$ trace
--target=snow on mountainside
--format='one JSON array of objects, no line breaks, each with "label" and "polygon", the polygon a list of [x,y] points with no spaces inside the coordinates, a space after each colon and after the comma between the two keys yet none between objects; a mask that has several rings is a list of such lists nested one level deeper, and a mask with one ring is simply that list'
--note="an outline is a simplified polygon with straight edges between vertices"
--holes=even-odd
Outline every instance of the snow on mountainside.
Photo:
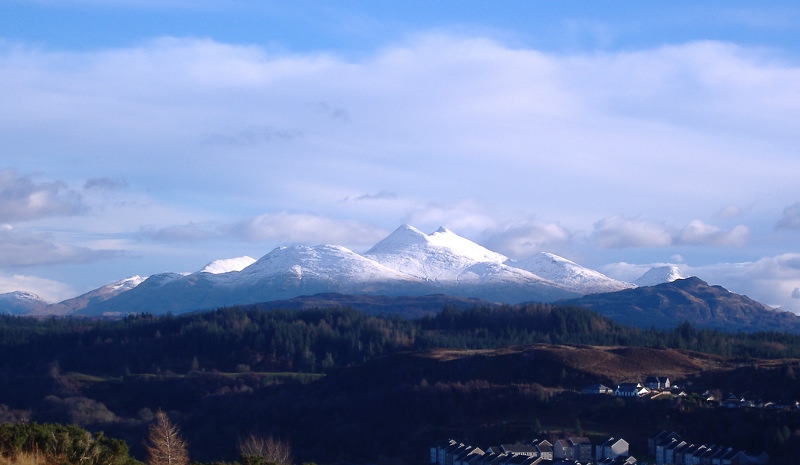
[{"label": "snow on mountainside", "polygon": [[434,284],[444,292],[454,295],[506,302],[518,302],[530,300],[550,301],[578,294],[572,290],[522,269],[507,266],[508,257],[485,248],[444,228],[428,235],[408,225],[403,225],[388,237],[366,252],[364,256],[393,269],[398,270]]},{"label": "snow on mountainside", "polygon": [[291,276],[299,280],[309,280],[332,283],[346,286],[351,283],[389,282],[393,281],[418,282],[413,277],[380,264],[341,246],[324,245],[312,247],[304,246],[281,247],[277,248],[242,271],[236,280],[257,280],[272,276]]},{"label": "snow on mountainside", "polygon": [[215,260],[204,267],[200,272],[214,274],[220,274],[235,271],[240,271],[256,262],[256,260],[248,256],[244,256],[236,258]]},{"label": "snow on mountainside", "polygon": [[388,295],[424,293],[431,290],[414,278],[383,266],[340,246],[324,245],[312,247],[303,246],[279,247],[240,271],[232,271],[214,274],[202,271],[182,276],[160,277],[165,282],[151,283],[152,278],[145,281],[142,285],[82,313],[95,315],[115,313],[132,308],[151,308],[153,313],[170,311],[176,313],[194,310],[209,309],[239,304],[248,304],[327,292],[358,294],[383,294]]},{"label": "snow on mountainside", "polygon": [[110,299],[124,292],[132,289],[144,282],[146,278],[136,275],[101,287],[77,297],[63,301],[59,303],[49,305],[46,307],[37,309],[31,312],[32,315],[67,315],[75,313],[85,308]]},{"label": "snow on mountainside", "polygon": [[444,228],[428,235],[409,225],[403,225],[385,239],[381,241],[365,253],[364,256],[393,269],[430,281],[455,281],[469,267],[477,263],[487,262],[501,264],[509,259],[505,256],[487,249]]},{"label": "snow on mountainside", "polygon": [[633,284],[616,280],[596,271],[579,265],[572,261],[554,254],[541,252],[531,257],[518,261],[511,260],[505,263],[510,266],[523,269],[584,295],[603,292],[611,292],[636,287]]},{"label": "snow on mountainside", "polygon": [[39,308],[45,307],[47,303],[41,299],[38,295],[23,291],[12,292],[0,294],[0,314],[20,315],[27,314]]},{"label": "snow on mountainside", "polygon": [[109,285],[80,297],[49,306],[41,312],[53,314],[109,315],[135,312],[174,313],[285,299],[322,293],[403,296],[442,294],[508,303],[535,301],[546,302],[572,298],[592,292],[609,291],[632,287],[552,254],[543,254],[528,260],[517,262],[443,228],[428,235],[411,226],[403,225],[364,254],[360,255],[344,247],[333,245],[278,247],[257,260],[247,257],[218,260],[191,274],[164,273]]},{"label": "snow on mountainside", "polygon": [[678,267],[673,265],[666,265],[651,268],[634,282],[638,286],[652,286],[664,283],[667,283],[675,281],[679,279],[684,279]]}]

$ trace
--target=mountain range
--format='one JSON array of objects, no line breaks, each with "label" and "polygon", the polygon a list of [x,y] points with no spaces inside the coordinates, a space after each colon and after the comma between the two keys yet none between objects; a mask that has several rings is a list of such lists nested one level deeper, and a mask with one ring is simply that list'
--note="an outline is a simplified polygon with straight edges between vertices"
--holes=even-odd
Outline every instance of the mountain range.
[{"label": "mountain range", "polygon": [[[557,255],[542,252],[523,260],[516,260],[492,251],[443,227],[428,235],[409,225],[403,225],[362,255],[337,245],[278,247],[258,260],[248,257],[216,260],[195,273],[161,273],[146,278],[135,276],[103,286],[80,296],[57,303],[47,304],[31,294],[19,292],[0,295],[0,312],[35,316],[56,315],[110,316],[146,312],[156,314],[177,313],[275,301],[281,301],[322,294],[336,296],[381,296],[392,298],[442,295],[494,303],[563,302],[589,307],[614,319],[630,320],[635,325],[676,326],[679,322],[681,302],[691,301],[705,307],[696,311],[714,317],[722,314],[714,309],[732,306],[716,297],[716,304],[709,301],[714,293],[705,292],[705,297],[666,297],[656,291],[643,290],[663,283],[678,282],[682,277],[675,266],[654,267],[633,283],[616,280]],[[749,299],[747,304],[737,303],[734,307],[777,312]],[[642,302],[647,302],[657,310],[643,315]]]},{"label": "mountain range", "polygon": [[19,293],[4,294],[5,299],[0,300],[0,313],[35,315],[107,315],[146,312],[160,314],[169,312],[178,313],[242,304],[289,299],[300,296],[327,293],[396,296],[417,296],[440,294],[479,299],[492,302],[517,303],[529,301],[546,302],[579,297],[590,293],[615,291],[636,287],[633,283],[618,281],[551,253],[541,253],[526,260],[516,261],[442,228],[428,235],[409,225],[403,225],[362,255],[343,247],[334,245],[278,247],[258,260],[246,257],[214,261],[195,273],[186,274],[167,272],[144,278],[135,276],[109,284],[80,296],[53,304],[48,304],[29,295],[24,301]]}]

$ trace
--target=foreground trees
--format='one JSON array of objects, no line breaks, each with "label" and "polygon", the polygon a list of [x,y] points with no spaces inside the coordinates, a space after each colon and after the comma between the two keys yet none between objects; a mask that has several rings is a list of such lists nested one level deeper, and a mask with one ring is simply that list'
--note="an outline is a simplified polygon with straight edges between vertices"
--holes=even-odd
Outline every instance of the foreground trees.
[{"label": "foreground trees", "polygon": [[251,434],[239,444],[240,452],[243,465],[292,465],[293,461],[293,456],[291,446],[288,442],[270,436],[264,437]]},{"label": "foreground trees", "polygon": [[0,424],[0,458],[12,463],[103,465],[141,465],[130,456],[128,446],[124,441],[109,438],[100,433],[93,434],[75,425],[45,424],[30,423],[20,424]]},{"label": "foreground trees", "polygon": [[156,418],[154,423],[150,425],[148,439],[146,446],[147,454],[147,465],[188,465],[189,461],[186,442],[180,435],[179,428],[170,421],[165,412],[159,410],[156,414]]}]

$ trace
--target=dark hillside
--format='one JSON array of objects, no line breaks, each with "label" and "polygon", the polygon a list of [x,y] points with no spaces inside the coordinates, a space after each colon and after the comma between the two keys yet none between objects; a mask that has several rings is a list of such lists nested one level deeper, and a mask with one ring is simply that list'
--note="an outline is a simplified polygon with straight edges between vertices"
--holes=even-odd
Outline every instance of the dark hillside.
[{"label": "dark hillside", "polygon": [[321,463],[420,463],[430,443],[452,436],[483,444],[522,441],[537,433],[558,436],[580,428],[596,436],[617,434],[638,445],[654,429],[674,429],[719,442],[725,433],[757,449],[765,444],[763,432],[778,424],[781,435],[772,435],[771,447],[787,455],[795,444],[783,432],[800,431],[795,412],[760,411],[752,418],[743,412],[709,409],[699,397],[634,400],[578,395],[577,391],[589,384],[639,380],[649,375],[668,376],[694,389],[717,389],[782,401],[800,396],[800,386],[793,372],[800,369],[800,336],[775,333],[731,334],[699,329],[685,323],[670,331],[627,328],[582,308],[542,305],[459,308],[448,306],[435,315],[413,320],[396,317],[376,317],[350,309],[337,308],[290,311],[236,308],[178,316],[135,315],[120,321],[73,319],[32,320],[0,316],[0,420],[72,423],[127,441],[137,458],[148,425],[157,409],[165,409],[187,435],[193,460],[236,460],[236,443],[249,433],[272,434],[292,441],[299,460]]},{"label": "dark hillside", "polygon": [[609,293],[594,294],[559,303],[587,308],[621,324],[645,328],[674,328],[686,321],[701,328],[751,332],[762,331],[800,332],[800,316],[788,312],[772,309],[748,297],[730,292],[720,286],[712,286],[698,278],[693,277],[653,286],[642,287]]}]

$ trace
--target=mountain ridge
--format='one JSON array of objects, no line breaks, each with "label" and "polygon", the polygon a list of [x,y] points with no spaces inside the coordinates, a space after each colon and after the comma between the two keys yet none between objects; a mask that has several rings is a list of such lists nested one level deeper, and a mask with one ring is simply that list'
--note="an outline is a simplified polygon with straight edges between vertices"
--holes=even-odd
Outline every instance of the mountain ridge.
[{"label": "mountain ridge", "polygon": [[[257,260],[247,256],[213,261],[194,273],[161,273],[144,278],[137,276],[124,279],[59,303],[27,307],[15,312],[38,316],[54,315],[117,316],[133,313],[177,313],[284,300],[321,294],[405,296],[422,296],[439,294],[494,303],[551,302],[575,299],[598,293],[610,293],[635,289],[637,284],[616,280],[555,254],[543,252],[522,260],[516,260],[486,248],[443,227],[428,235],[405,223],[362,255],[338,245],[294,246],[277,247]],[[674,279],[677,274],[660,270],[650,272],[650,279]]]},{"label": "mountain ridge", "polygon": [[644,286],[615,292],[594,294],[557,302],[561,304],[581,306],[607,317],[619,323],[646,329],[652,327],[659,329],[674,328],[685,322],[698,327],[711,329],[745,331],[789,331],[796,332],[800,331],[800,316],[793,313],[774,309],[743,295],[733,293],[721,286],[711,285],[699,278],[694,276],[652,286]]}]

